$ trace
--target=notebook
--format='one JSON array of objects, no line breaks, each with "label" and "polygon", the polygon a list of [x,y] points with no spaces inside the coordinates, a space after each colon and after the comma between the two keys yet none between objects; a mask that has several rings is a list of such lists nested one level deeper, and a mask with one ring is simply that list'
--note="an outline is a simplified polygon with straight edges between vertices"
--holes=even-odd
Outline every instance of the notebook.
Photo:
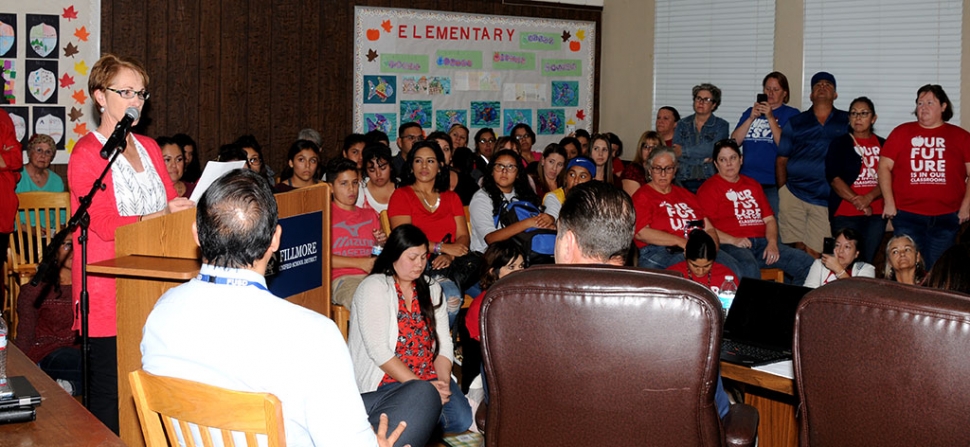
[{"label": "notebook", "polygon": [[6,410],[17,409],[21,407],[31,407],[41,404],[41,396],[25,376],[16,376],[14,377],[9,377],[7,385],[13,392],[12,396],[0,399],[0,412]]},{"label": "notebook", "polygon": [[791,358],[794,326],[796,310],[802,297],[812,289],[803,287],[743,277],[725,322],[720,359],[724,361],[747,366],[761,365]]}]

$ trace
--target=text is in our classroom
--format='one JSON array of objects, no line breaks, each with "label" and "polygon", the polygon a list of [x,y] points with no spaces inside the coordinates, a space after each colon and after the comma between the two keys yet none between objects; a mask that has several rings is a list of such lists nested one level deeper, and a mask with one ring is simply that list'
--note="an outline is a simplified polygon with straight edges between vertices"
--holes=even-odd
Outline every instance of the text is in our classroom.
[{"label": "text is in our classroom", "polygon": [[509,28],[495,28],[460,26],[413,25],[398,25],[398,38],[403,39],[423,39],[465,41],[471,40],[476,41],[512,41],[516,30]]}]

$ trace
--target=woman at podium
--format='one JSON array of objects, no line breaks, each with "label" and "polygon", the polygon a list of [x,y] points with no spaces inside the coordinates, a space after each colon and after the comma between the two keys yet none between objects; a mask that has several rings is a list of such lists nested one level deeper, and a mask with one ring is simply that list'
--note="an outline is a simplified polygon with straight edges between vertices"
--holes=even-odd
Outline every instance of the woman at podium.
[{"label": "woman at podium", "polygon": [[[88,263],[114,258],[115,254],[115,231],[118,227],[190,208],[194,205],[187,198],[179,198],[167,173],[160,148],[151,138],[131,133],[125,137],[126,149],[116,160],[104,180],[105,189],[94,196],[88,212],[90,216],[88,251]],[[149,96],[147,89],[149,77],[139,61],[106,53],[91,69],[88,90],[95,103],[95,113],[100,121],[97,129],[81,138],[74,147],[68,166],[68,182],[70,187],[72,209],[78,209],[80,197],[88,193],[109,161],[101,157],[101,149],[132,107],[140,114]],[[116,322],[115,317],[115,280],[91,275],[88,279],[89,296],[90,376],[90,411],[117,434],[118,428]],[[72,290],[75,312],[74,329],[80,330],[80,286]],[[74,257],[72,265],[72,282],[81,285],[81,255]],[[78,231],[73,234],[75,247],[78,247]],[[139,123],[136,119],[131,122],[132,128]]]}]

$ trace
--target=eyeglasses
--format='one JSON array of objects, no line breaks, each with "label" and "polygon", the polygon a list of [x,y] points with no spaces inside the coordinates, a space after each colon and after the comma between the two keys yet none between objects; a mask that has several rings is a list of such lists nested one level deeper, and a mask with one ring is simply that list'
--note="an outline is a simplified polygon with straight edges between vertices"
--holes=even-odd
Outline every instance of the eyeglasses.
[{"label": "eyeglasses", "polygon": [[641,149],[649,149],[651,150],[657,147],[656,145],[653,145],[645,143],[640,146]]},{"label": "eyeglasses", "polygon": [[125,99],[132,99],[136,97],[136,96],[143,101],[147,101],[150,97],[150,93],[146,90],[137,91],[129,89],[125,89],[119,90],[108,87],[105,89],[116,93],[120,96]]},{"label": "eyeglasses", "polygon": [[514,164],[496,164],[495,166],[495,170],[505,173],[513,173],[517,172],[518,168],[518,166]]},{"label": "eyeglasses", "polygon": [[54,151],[48,149],[44,149],[39,147],[37,147],[32,150],[33,153],[40,155],[52,156],[54,155]]},{"label": "eyeglasses", "polygon": [[871,112],[867,111],[856,112],[854,111],[850,111],[849,114],[850,118],[865,118],[871,115]]},{"label": "eyeglasses", "polygon": [[481,144],[493,144],[497,141],[496,140],[495,138],[490,139],[486,139],[482,138],[484,139],[480,139],[477,141]]},{"label": "eyeglasses", "polygon": [[404,140],[406,140],[411,142],[422,141],[422,136],[420,135],[405,135],[401,137]]},{"label": "eyeglasses", "polygon": [[253,165],[254,164],[261,164],[262,162],[261,158],[257,157],[252,157],[254,158],[250,158],[247,160],[249,164]]},{"label": "eyeglasses", "polygon": [[657,166],[651,166],[651,172],[659,174],[663,174],[665,175],[669,173],[671,173],[676,170],[676,166],[669,166],[665,167]]},{"label": "eyeglasses", "polygon": [[527,137],[527,135],[515,135],[514,137],[517,141]]},{"label": "eyeglasses", "polygon": [[695,96],[694,99],[695,102],[704,103],[713,103],[714,99],[711,97],[705,97]]}]

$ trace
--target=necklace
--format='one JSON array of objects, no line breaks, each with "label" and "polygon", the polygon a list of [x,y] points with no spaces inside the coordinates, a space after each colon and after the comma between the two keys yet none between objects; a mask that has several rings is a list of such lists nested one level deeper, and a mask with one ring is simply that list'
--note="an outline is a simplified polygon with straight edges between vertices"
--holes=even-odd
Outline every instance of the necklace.
[{"label": "necklace", "polygon": [[[694,281],[698,283],[703,284],[699,279],[695,278],[689,268],[688,269],[688,279]],[[711,287],[712,272],[710,270],[707,276],[707,286],[709,290]]]},{"label": "necklace", "polygon": [[[422,200],[425,204],[432,212],[436,210],[440,204],[440,193],[434,202],[433,206],[427,199],[427,193],[422,191],[419,195],[420,195]],[[415,190],[416,194],[419,191]]]}]

